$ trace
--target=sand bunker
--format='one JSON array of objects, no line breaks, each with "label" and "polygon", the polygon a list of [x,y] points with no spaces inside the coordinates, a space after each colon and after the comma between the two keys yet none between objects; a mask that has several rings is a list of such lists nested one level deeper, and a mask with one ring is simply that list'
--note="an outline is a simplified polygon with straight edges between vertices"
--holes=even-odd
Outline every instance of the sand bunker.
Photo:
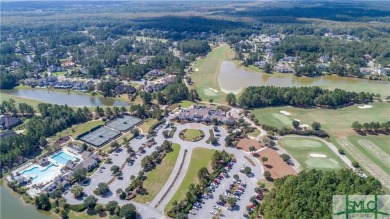
[{"label": "sand bunker", "polygon": [[299,119],[293,119],[296,121],[301,122]]},{"label": "sand bunker", "polygon": [[373,107],[370,105],[364,105],[362,106],[358,106],[358,108],[363,109],[368,109]]},{"label": "sand bunker", "polygon": [[204,89],[204,94],[207,96],[217,96],[217,95],[213,90],[209,89],[205,88],[207,89]]},{"label": "sand bunker", "polygon": [[309,128],[309,125],[307,124],[301,124],[303,125],[299,125],[299,127],[304,128]]},{"label": "sand bunker", "polygon": [[311,152],[310,157],[321,158],[326,158],[327,156],[323,154],[320,154],[312,153]]},{"label": "sand bunker", "polygon": [[284,114],[284,115],[288,116],[292,115],[288,112],[286,111],[280,111],[280,113]]},{"label": "sand bunker", "polygon": [[212,88],[208,88],[214,92],[218,93],[218,90]]}]

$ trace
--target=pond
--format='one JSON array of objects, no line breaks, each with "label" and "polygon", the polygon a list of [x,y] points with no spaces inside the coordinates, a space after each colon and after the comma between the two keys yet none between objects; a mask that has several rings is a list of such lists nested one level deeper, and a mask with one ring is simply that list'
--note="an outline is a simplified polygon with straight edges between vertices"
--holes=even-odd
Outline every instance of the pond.
[{"label": "pond", "polygon": [[298,77],[291,74],[268,74],[250,71],[247,70],[242,67],[238,66],[232,61],[223,61],[220,68],[220,72],[218,80],[222,91],[226,93],[232,92],[237,94],[242,91],[243,88],[250,86],[276,86],[280,87],[299,86],[315,86],[340,85],[340,89],[344,87],[341,85],[352,85],[369,84],[376,85],[380,84],[385,86],[390,84],[390,83],[383,81],[376,81],[364,79],[345,77],[340,77],[336,75],[329,75],[318,77]]},{"label": "pond", "polygon": [[70,92],[72,93],[63,92],[59,92],[46,89],[34,88],[36,89],[19,89],[5,90],[1,90],[1,93],[13,95],[20,97],[41,101],[54,104],[62,105],[66,105],[74,107],[87,106],[87,107],[96,106],[127,106],[130,104],[123,101],[117,100],[113,98],[108,98],[92,96],[82,93],[78,93]]},{"label": "pond", "polygon": [[28,218],[29,219],[48,219],[55,218],[47,212],[39,211],[32,205],[24,203],[19,197],[21,197],[15,193],[9,188],[4,184],[0,186],[1,205],[0,212],[0,219],[24,219]]}]

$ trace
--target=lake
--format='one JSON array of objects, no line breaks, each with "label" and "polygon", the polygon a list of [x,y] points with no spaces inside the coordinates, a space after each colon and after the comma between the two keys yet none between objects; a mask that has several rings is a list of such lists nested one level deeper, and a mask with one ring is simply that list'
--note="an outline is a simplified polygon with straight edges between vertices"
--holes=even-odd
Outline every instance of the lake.
[{"label": "lake", "polygon": [[[367,85],[371,84],[375,86],[378,85],[383,86],[383,89],[390,89],[390,83],[385,81],[378,81],[347,77],[340,77],[336,75],[329,75],[317,77],[298,77],[291,74],[268,74],[250,71],[249,71],[242,67],[238,66],[232,61],[223,61],[220,68],[220,72],[218,80],[222,91],[226,93],[232,92],[236,94],[242,91],[243,88],[250,86],[276,86],[280,87],[301,86],[322,86],[320,87],[335,86],[343,89],[345,84],[346,85],[345,89],[355,91],[354,89],[348,89],[347,86],[352,85],[358,88],[361,84]],[[369,93],[371,91],[365,90]]]},{"label": "lake", "polygon": [[47,212],[38,211],[35,206],[25,203],[21,200],[19,195],[13,193],[13,191],[5,185],[0,185],[0,195],[1,197],[0,202],[1,206],[0,211],[0,218],[3,219],[51,219],[56,217],[52,216]]},{"label": "lake", "polygon": [[92,96],[82,93],[78,93],[70,92],[72,93],[53,91],[46,89],[34,88],[36,89],[19,89],[5,90],[1,90],[1,93],[8,94],[16,96],[45,102],[55,104],[62,105],[66,105],[74,107],[87,106],[87,107],[96,106],[127,106],[130,104],[123,101],[117,100],[113,98],[108,98]]}]

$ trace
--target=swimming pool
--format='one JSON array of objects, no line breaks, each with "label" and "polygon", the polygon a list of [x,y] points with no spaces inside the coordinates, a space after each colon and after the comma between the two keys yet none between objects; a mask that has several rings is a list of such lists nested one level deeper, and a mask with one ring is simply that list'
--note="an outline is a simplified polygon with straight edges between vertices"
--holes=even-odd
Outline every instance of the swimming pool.
[{"label": "swimming pool", "polygon": [[21,175],[27,178],[31,177],[32,179],[32,183],[37,184],[47,181],[51,180],[51,179],[60,174],[60,168],[58,167],[54,164],[51,164],[43,169],[37,166],[33,166],[32,168],[25,170],[22,173],[21,171]]},{"label": "swimming pool", "polygon": [[68,153],[67,153],[63,151],[56,153],[55,155],[51,156],[51,160],[52,159],[58,163],[63,165],[67,165],[65,164],[70,160],[75,161],[77,157]]}]

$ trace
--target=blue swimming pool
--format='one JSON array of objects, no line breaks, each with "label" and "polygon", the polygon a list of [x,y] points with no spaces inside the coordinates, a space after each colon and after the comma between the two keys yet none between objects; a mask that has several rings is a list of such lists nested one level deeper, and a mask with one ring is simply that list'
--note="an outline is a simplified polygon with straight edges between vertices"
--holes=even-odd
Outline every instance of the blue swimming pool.
[{"label": "blue swimming pool", "polygon": [[68,153],[67,153],[63,151],[56,153],[55,155],[51,156],[52,159],[58,163],[63,165],[67,165],[65,164],[70,160],[75,161],[77,157]]},{"label": "blue swimming pool", "polygon": [[37,166],[35,166],[29,169],[23,171],[21,174],[22,175],[27,178],[32,178],[32,183],[36,184],[51,180],[53,178],[60,173],[59,167],[58,167],[54,164],[50,164],[50,165],[44,168],[43,169]]}]

